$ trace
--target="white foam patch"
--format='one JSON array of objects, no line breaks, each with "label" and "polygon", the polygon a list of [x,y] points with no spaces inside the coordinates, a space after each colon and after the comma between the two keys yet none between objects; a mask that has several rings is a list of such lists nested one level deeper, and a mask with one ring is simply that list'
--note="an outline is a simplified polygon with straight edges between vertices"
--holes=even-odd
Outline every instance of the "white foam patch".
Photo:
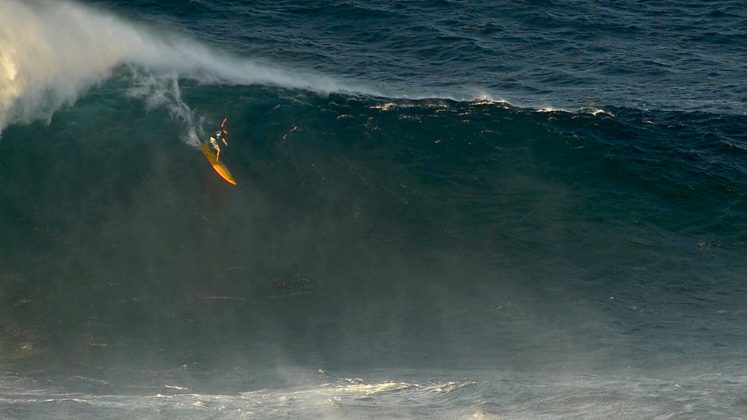
[{"label": "white foam patch", "polygon": [[606,110],[598,108],[586,108],[581,110],[583,111],[581,112],[585,112],[592,115],[593,116],[604,115],[612,117],[614,117],[614,114]]},{"label": "white foam patch", "polygon": [[510,102],[504,99],[500,98],[495,98],[490,95],[484,93],[477,96],[472,100],[473,104],[480,105],[486,105],[484,104],[492,105],[509,106],[513,106]]},{"label": "white foam patch", "polygon": [[0,132],[10,124],[49,118],[60,107],[74,103],[87,89],[107,79],[116,67],[128,63],[137,66],[154,75],[166,74],[208,82],[243,84],[264,84],[303,89],[326,93],[333,91],[378,94],[363,87],[347,84],[326,76],[290,71],[274,65],[261,64],[255,60],[241,58],[216,50],[187,37],[160,31],[122,19],[104,11],[65,0],[0,0]]},{"label": "white foam patch", "polygon": [[336,387],[333,391],[340,393],[350,393],[357,394],[372,395],[387,392],[399,391],[411,388],[415,386],[406,382],[398,382],[390,381],[370,384],[362,382],[362,380],[354,380],[347,384]]}]

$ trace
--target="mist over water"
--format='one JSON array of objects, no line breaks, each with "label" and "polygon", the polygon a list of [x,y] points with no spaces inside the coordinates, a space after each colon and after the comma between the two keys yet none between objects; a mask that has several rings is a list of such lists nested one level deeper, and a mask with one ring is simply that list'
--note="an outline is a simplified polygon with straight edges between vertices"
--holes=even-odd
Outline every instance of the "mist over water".
[{"label": "mist over water", "polygon": [[[285,3],[201,1],[187,3],[98,1],[86,3],[0,0],[0,417],[234,417],[416,418],[657,417],[727,418],[745,416],[745,321],[747,226],[747,121],[738,106],[742,85],[721,102],[710,102],[740,66],[713,69],[712,80],[692,86],[704,96],[699,102],[666,91],[660,108],[634,107],[618,88],[647,72],[643,63],[605,90],[605,83],[576,84],[546,76],[543,88],[519,100],[548,106],[523,108],[492,99],[504,97],[493,73],[481,67],[486,51],[508,41],[541,50],[560,35],[572,43],[597,42],[594,33],[561,30],[507,31],[519,21],[533,28],[565,19],[576,9],[602,7],[581,2],[561,14],[556,4],[503,6],[438,4]],[[196,147],[228,116],[231,142],[221,157],[239,182],[237,188],[222,182]],[[713,32],[741,13],[729,1],[691,18],[714,19]],[[636,12],[619,5],[608,9],[611,16],[638,13],[642,27],[659,12],[647,6]],[[466,22],[481,10],[480,33],[465,44]],[[571,79],[583,76],[569,56],[565,69]],[[665,11],[697,9],[688,2],[661,6]],[[536,55],[521,55],[514,65],[532,66]],[[725,37],[721,54],[739,56]],[[528,72],[524,83],[537,86],[536,74]],[[676,43],[674,51],[699,52]],[[605,17],[586,16],[598,25]]]}]

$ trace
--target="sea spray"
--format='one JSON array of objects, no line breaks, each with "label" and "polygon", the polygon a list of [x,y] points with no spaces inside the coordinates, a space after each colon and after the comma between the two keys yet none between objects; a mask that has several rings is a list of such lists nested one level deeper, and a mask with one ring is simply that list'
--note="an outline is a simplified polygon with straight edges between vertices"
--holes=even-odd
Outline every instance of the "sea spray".
[{"label": "sea spray", "polygon": [[371,93],[375,91],[306,71],[286,70],[279,65],[261,64],[256,60],[238,57],[203,44],[186,36],[149,27],[70,1],[35,1],[1,0],[0,5],[0,133],[10,124],[49,119],[60,107],[72,104],[91,87],[107,79],[117,67],[126,64],[139,67],[146,73],[167,75],[173,78],[190,78],[204,83],[263,84],[310,90],[325,93],[336,91]]},{"label": "sea spray", "polygon": [[146,105],[147,109],[151,110],[161,107],[165,107],[173,118],[182,122],[186,127],[186,131],[181,138],[188,144],[195,147],[199,147],[200,138],[204,137],[205,133],[202,127],[205,117],[197,117],[194,112],[183,100],[178,78],[175,74],[164,77],[157,77],[152,74],[143,74],[136,68],[132,68],[132,86],[128,91],[129,97],[142,98]]}]

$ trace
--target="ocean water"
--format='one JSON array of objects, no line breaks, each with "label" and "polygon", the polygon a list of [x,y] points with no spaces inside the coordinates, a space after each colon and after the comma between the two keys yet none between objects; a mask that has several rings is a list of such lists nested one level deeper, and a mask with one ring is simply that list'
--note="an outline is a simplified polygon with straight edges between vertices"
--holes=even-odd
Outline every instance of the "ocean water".
[{"label": "ocean water", "polygon": [[[739,1],[594,2],[590,1],[302,1],[0,0],[0,418],[747,418],[747,11]],[[239,182],[235,188],[219,179],[198,148],[225,116],[229,118],[230,144],[220,156]]]}]

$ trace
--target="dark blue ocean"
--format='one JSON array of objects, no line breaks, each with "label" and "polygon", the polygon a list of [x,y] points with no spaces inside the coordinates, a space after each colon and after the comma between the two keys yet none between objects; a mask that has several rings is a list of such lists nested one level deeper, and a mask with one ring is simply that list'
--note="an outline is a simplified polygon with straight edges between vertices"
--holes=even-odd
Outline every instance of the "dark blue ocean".
[{"label": "dark blue ocean", "polygon": [[[743,1],[441,0],[420,1],[0,0],[0,418],[334,418],[530,418],[747,418],[747,10]],[[239,185],[231,186],[216,174],[199,149],[227,116],[230,142],[220,157]]]}]

